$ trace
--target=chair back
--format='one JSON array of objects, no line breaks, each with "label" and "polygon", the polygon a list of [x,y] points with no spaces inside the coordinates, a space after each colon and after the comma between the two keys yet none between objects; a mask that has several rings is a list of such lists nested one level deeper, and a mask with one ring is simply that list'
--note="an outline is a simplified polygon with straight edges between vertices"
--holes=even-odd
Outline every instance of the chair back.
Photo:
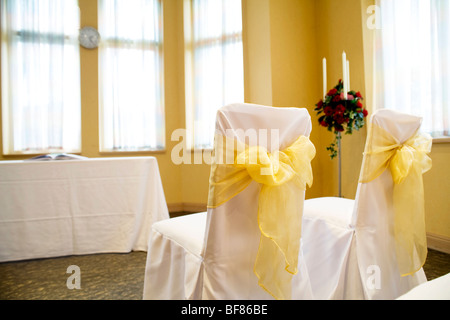
[{"label": "chair back", "polygon": [[[405,277],[400,278],[397,261],[394,237],[394,205],[393,200],[394,184],[390,170],[386,169],[383,173],[370,182],[358,184],[352,221],[356,233],[358,263],[366,295],[372,299],[380,298],[385,299],[395,298],[411,286],[408,282],[417,280],[421,276],[418,272],[413,278]],[[391,135],[401,145],[414,135],[420,127],[422,119],[419,117],[386,109],[382,109],[375,112],[371,117],[370,125],[380,127]],[[368,165],[368,158],[365,152],[363,159],[360,182],[363,178],[363,174]],[[375,137],[373,130],[369,130],[366,142],[366,150]],[[373,281],[372,285],[367,285],[368,281]],[[384,288],[392,288],[392,290],[380,290]]]},{"label": "chair back", "polygon": [[[225,203],[213,209],[208,208],[207,221],[203,253],[204,261],[204,268],[203,299],[271,299],[272,297],[259,286],[257,278],[253,272],[254,264],[260,241],[261,232],[258,227],[257,217],[260,186],[253,180],[249,186]],[[232,104],[222,108],[217,112],[216,125],[216,134],[233,138],[250,146],[256,145],[266,147],[270,153],[278,148],[282,150],[293,143],[301,135],[308,137],[311,131],[311,119],[307,110],[299,108],[281,108],[263,106],[251,104]],[[278,142],[271,139],[276,132]],[[297,196],[304,198],[304,191]]]},{"label": "chair back", "polygon": [[[393,181],[388,169],[376,179],[368,183],[359,183],[355,199],[356,203],[353,218],[352,225],[360,227],[372,226],[374,227],[378,225],[381,219],[392,217],[391,211],[393,210],[392,200],[393,190]],[[403,143],[413,136],[421,126],[422,118],[388,109],[380,109],[373,113],[370,119],[370,125],[375,125],[380,127],[392,135],[400,144]],[[365,154],[363,158],[360,176],[361,181],[363,173],[367,165],[367,155]],[[369,130],[365,145],[369,145],[374,138],[373,131]],[[390,224],[383,220],[383,225]],[[381,214],[373,214],[378,211]]]}]

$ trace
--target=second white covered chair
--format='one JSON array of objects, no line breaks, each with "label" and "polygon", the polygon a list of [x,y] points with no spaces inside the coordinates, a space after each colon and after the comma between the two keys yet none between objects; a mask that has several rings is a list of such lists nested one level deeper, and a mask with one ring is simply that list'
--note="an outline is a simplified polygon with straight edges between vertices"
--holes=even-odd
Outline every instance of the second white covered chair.
[{"label": "second white covered chair", "polygon": [[211,170],[209,195],[207,212],[192,214],[159,222],[153,225],[145,272],[144,299],[227,299],[312,299],[307,269],[303,262],[300,238],[303,204],[306,185],[313,183],[310,162],[316,152],[308,137],[311,130],[311,120],[307,109],[269,107],[250,104],[233,104],[222,108],[218,111],[216,121],[215,155]]},{"label": "second white covered chair", "polygon": [[394,299],[427,280],[422,267],[427,255],[422,174],[431,168],[431,160],[427,155],[431,149],[431,139],[429,135],[419,133],[421,118],[385,109],[372,114],[363,160],[357,192],[355,200],[333,197],[309,199],[305,201],[302,237],[305,258],[310,276],[313,293],[317,299]]}]

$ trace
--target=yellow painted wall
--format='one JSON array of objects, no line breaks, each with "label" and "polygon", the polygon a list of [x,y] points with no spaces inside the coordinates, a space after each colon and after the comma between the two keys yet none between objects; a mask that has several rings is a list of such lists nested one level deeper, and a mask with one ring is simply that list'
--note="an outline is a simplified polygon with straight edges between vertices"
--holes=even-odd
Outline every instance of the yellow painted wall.
[{"label": "yellow painted wall", "polygon": [[[294,107],[307,108],[312,117],[313,129],[310,138],[315,145],[320,145],[314,112],[314,104],[319,100],[321,93],[321,61],[318,57],[315,14],[315,0],[298,1],[294,0],[285,0],[281,1],[271,0],[270,6],[271,40],[272,92],[273,100],[271,105],[281,107]],[[318,156],[312,162],[313,173],[315,171],[312,189],[307,189],[306,194],[307,198],[317,197],[321,195],[321,186],[319,176],[315,173],[320,171]]]},{"label": "yellow painted wall", "polygon": [[[279,106],[307,107],[312,117],[313,127],[311,138],[317,149],[317,155],[313,161],[314,179],[313,187],[306,192],[306,197],[336,196],[338,188],[337,160],[331,161],[325,148],[332,140],[332,134],[318,126],[313,106],[322,96],[322,58],[326,56],[328,67],[328,88],[333,87],[342,76],[341,55],[344,49],[350,62],[352,89],[359,91],[366,97],[366,86],[364,66],[363,26],[364,22],[361,16],[366,4],[360,0],[243,0],[243,26],[245,72],[245,102]],[[184,101],[183,0],[164,0],[164,35],[166,134],[166,151],[157,153],[98,153],[98,75],[97,50],[88,50],[81,48],[82,140],[82,154],[89,157],[154,155],[158,160],[167,202],[172,207],[182,209],[182,203],[204,206],[207,200],[209,165],[174,165],[171,160],[171,150],[178,143],[169,139],[176,128],[185,128]],[[427,231],[450,239],[450,198],[447,194],[450,189],[450,171],[448,167],[450,156],[450,144],[433,144],[433,169],[424,176]],[[353,198],[355,195],[366,135],[366,128],[350,136],[345,135],[343,139],[342,168],[343,177],[342,189],[344,197]],[[96,0],[80,0],[81,25],[97,26],[97,15]],[[0,156],[0,160],[27,158]]]},{"label": "yellow painted wall", "polygon": [[244,56],[244,61],[245,101],[257,104],[268,105],[272,105],[272,93],[271,38],[270,5],[270,0],[244,0],[242,9],[243,11],[243,34]]},{"label": "yellow painted wall", "polygon": [[424,174],[425,209],[426,211],[426,222],[427,232],[434,235],[450,238],[450,199],[449,195],[450,187],[450,171],[449,167],[450,161],[450,143],[434,143],[432,147],[431,158],[433,162],[433,166],[431,170]]},{"label": "yellow painted wall", "polygon": [[[361,92],[365,96],[363,40],[361,26],[361,10],[358,0],[343,0],[339,1],[327,0],[321,0],[317,2],[316,12],[317,34],[319,53],[317,59],[327,58],[327,70],[328,90],[335,86],[343,77],[342,68],[342,52],[345,51],[350,64],[351,89]],[[342,142],[341,165],[342,185],[342,195],[347,198],[354,198],[356,191],[366,135],[366,127],[361,130],[355,132],[351,135],[343,135]],[[323,196],[338,196],[338,159],[331,160],[325,147],[333,141],[334,135],[322,127],[317,126],[320,138],[319,156],[320,166],[320,181]]]}]

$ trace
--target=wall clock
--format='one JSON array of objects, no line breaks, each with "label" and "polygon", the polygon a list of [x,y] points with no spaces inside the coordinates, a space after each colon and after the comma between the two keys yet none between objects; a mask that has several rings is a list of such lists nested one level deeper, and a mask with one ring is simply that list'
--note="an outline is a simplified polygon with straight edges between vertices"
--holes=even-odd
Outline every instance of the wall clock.
[{"label": "wall clock", "polygon": [[93,49],[98,47],[100,39],[100,34],[95,28],[87,26],[81,29],[79,35],[79,41],[81,46],[88,49]]}]

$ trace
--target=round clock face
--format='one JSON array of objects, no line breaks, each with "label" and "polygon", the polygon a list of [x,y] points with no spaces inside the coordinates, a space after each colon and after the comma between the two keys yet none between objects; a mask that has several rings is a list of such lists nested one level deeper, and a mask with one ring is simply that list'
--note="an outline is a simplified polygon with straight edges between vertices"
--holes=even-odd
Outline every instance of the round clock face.
[{"label": "round clock face", "polygon": [[79,39],[80,43],[84,48],[91,49],[98,47],[100,36],[98,32],[95,28],[91,27],[84,27],[80,30]]}]

